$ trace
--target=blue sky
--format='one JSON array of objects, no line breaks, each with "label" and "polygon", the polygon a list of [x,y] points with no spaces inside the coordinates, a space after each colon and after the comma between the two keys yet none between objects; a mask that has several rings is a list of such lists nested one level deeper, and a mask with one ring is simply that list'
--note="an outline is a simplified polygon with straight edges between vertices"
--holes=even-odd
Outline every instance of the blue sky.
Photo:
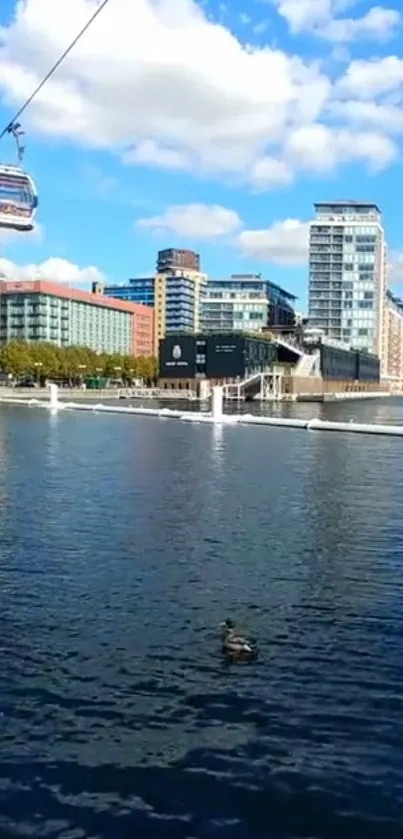
[{"label": "blue sky", "polygon": [[[33,173],[41,199],[37,217],[40,228],[34,236],[3,237],[1,269],[11,275],[41,272],[69,282],[84,284],[96,275],[91,266],[113,282],[153,271],[157,248],[169,246],[192,247],[201,253],[203,270],[213,276],[242,271],[259,271],[298,294],[303,309],[306,295],[306,226],[315,200],[349,197],[376,201],[383,211],[391,262],[391,283],[403,279],[403,243],[396,197],[403,182],[401,153],[403,78],[402,20],[397,0],[378,5],[365,0],[241,0],[196,4],[191,0],[110,0],[109,7],[22,119],[27,135],[26,168]],[[94,0],[3,0],[0,11],[0,117],[3,125],[94,10]],[[8,137],[1,144],[0,159],[9,160],[14,151]]]}]

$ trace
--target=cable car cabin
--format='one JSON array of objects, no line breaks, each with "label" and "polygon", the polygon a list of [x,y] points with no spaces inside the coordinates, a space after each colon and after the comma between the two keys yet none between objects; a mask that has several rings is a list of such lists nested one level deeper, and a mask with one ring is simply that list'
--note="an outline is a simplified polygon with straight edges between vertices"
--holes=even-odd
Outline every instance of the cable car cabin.
[{"label": "cable car cabin", "polygon": [[33,221],[38,203],[37,191],[31,177],[19,167],[15,166],[0,164],[0,229],[12,229],[21,232],[33,231],[34,225]]}]

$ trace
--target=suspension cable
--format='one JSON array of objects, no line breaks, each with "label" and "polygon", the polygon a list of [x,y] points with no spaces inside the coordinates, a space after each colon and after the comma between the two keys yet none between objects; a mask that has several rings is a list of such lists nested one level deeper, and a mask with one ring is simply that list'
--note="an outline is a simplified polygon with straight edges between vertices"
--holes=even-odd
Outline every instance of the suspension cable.
[{"label": "suspension cable", "polygon": [[108,3],[110,0],[103,0],[94,13],[77,35],[44,77],[12,119],[5,127],[0,134],[0,140],[4,137],[6,133],[10,132],[15,123],[31,103],[47,82],[52,76],[79,41]]}]

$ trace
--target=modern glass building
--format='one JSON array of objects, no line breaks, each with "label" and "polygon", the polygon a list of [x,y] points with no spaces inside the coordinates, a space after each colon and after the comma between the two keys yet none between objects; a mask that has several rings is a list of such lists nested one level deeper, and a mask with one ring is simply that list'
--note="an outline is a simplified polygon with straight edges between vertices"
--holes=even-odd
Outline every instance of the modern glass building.
[{"label": "modern glass building", "polygon": [[207,279],[206,275],[192,269],[172,268],[168,274],[157,274],[153,277],[145,277],[131,278],[126,284],[104,286],[98,283],[93,284],[93,292],[99,295],[121,300],[144,304],[152,308],[154,328],[154,354],[158,353],[158,341],[168,333],[180,331],[192,333],[197,332],[200,326],[200,307]]},{"label": "modern glass building", "polygon": [[380,211],[376,204],[349,200],[315,204],[316,217],[310,224],[309,259],[309,327],[323,331],[324,335],[358,349],[362,349],[381,357],[382,329],[385,300],[385,243]]},{"label": "modern glass building", "polygon": [[201,305],[201,327],[203,332],[215,332],[219,333],[260,331],[267,325],[268,313],[268,301],[264,283],[260,276],[232,277],[208,281]]},{"label": "modern glass building", "polygon": [[198,316],[201,291],[200,284],[195,281],[194,277],[185,276],[181,274],[165,276],[165,334],[173,332],[182,332],[193,333],[197,331],[199,327]]},{"label": "modern glass building", "polygon": [[269,281],[265,281],[266,291],[269,305],[268,316],[268,326],[276,331],[283,332],[288,332],[296,326],[296,317],[295,308],[296,296],[277,285]]},{"label": "modern glass building", "polygon": [[258,332],[268,327],[278,330],[290,331],[295,326],[295,314],[293,304],[296,298],[291,294],[275,284],[271,283],[259,274],[235,274],[226,278],[208,281],[202,302],[201,315],[201,321],[203,332],[229,332],[238,331],[249,332],[254,331]]},{"label": "modern glass building", "polygon": [[99,283],[93,283],[93,293],[103,293],[108,296],[127,301],[140,303],[151,306],[155,305],[155,277],[141,277],[129,279],[126,284],[120,284],[104,286]]},{"label": "modern glass building", "polygon": [[28,281],[7,281],[0,283],[0,344],[15,340],[50,342],[60,346],[84,346],[98,352],[125,354],[137,356],[152,356],[154,351],[153,310],[141,304],[109,299],[92,293],[70,288],[65,285],[42,280]]}]

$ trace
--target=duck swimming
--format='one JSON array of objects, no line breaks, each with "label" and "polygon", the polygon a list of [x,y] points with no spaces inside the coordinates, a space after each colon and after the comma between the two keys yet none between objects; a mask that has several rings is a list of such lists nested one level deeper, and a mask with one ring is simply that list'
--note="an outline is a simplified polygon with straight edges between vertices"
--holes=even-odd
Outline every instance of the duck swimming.
[{"label": "duck swimming", "polygon": [[235,658],[249,658],[256,657],[258,653],[258,646],[256,642],[243,636],[236,631],[235,622],[228,618],[222,625],[222,635],[223,651],[229,656]]}]

